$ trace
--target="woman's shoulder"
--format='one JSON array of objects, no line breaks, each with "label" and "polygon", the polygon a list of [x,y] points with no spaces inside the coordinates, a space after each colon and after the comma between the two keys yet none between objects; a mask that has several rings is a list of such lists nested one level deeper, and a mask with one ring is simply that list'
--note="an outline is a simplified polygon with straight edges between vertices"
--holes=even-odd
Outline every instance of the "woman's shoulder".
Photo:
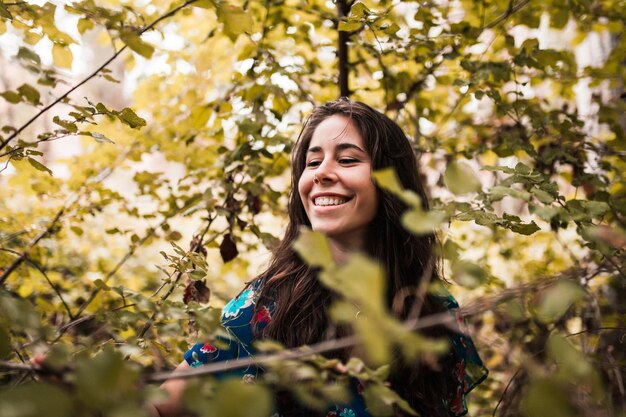
[{"label": "woman's shoulder", "polygon": [[248,323],[252,317],[252,313],[261,293],[263,283],[260,279],[255,279],[247,284],[242,291],[225,305],[222,311],[222,322],[226,324],[249,316]]}]

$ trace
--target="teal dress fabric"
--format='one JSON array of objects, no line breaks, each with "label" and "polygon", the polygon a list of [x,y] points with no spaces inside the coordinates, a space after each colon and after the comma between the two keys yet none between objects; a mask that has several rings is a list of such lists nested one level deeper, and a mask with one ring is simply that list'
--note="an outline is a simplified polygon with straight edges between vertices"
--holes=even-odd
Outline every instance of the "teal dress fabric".
[{"label": "teal dress fabric", "polygon": [[[184,358],[191,367],[195,367],[214,362],[241,359],[255,354],[252,344],[258,335],[262,334],[265,327],[270,322],[275,305],[271,303],[261,306],[255,313],[255,307],[261,292],[261,281],[257,280],[226,305],[222,312],[222,325],[230,337],[221,339],[216,344],[204,343],[196,344],[184,354]],[[456,384],[450,391],[448,397],[442,399],[451,416],[457,417],[467,414],[466,394],[485,379],[488,373],[479,356],[470,337],[462,333],[454,333],[451,337],[452,352],[455,358],[454,380]],[[348,404],[336,404],[328,410],[326,417],[371,417],[361,393],[362,388],[356,379],[350,388],[352,392],[352,401]],[[216,378],[235,377],[248,381],[256,379],[263,370],[255,365],[215,374]],[[441,300],[449,311],[457,317],[459,328],[463,329],[465,325],[457,303],[451,295]]]}]

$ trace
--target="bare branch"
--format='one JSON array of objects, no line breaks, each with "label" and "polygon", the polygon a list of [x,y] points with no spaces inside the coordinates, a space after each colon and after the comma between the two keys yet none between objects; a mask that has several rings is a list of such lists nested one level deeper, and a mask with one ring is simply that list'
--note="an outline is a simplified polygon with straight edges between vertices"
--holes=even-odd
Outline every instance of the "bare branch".
[{"label": "bare branch", "polygon": [[[41,110],[9,136],[6,140],[0,143],[0,150],[7,146],[9,142],[15,138],[36,120],[46,112],[69,96],[74,91],[92,79],[97,75],[120,55],[128,46],[124,45],[108,59],[94,71],[84,79],[56,99]],[[149,25],[142,29],[139,33],[140,35],[149,30],[153,29],[159,22],[172,16],[182,9],[195,2],[198,0],[188,0],[157,19]]]}]

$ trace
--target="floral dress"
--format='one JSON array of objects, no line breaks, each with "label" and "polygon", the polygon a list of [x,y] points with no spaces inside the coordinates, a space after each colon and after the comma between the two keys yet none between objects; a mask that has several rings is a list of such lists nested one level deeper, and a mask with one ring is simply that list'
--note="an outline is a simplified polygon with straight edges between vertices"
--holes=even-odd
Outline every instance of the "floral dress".
[{"label": "floral dress", "polygon": [[[257,280],[228,303],[223,309],[221,321],[230,338],[220,338],[218,345],[207,343],[197,343],[185,353],[184,358],[192,368],[213,362],[240,359],[256,354],[252,345],[256,335],[262,334],[264,328],[270,321],[275,305],[271,303],[263,306],[255,312],[255,306],[261,292],[261,280]],[[466,394],[486,378],[488,373],[479,356],[470,337],[462,333],[453,333],[451,340],[452,349],[456,362],[454,373],[454,378],[457,383],[450,393],[449,398],[442,399],[451,416],[459,417],[467,414]],[[339,404],[331,407],[327,413],[327,417],[370,417],[363,397],[360,393],[361,385],[356,382],[351,386],[352,400],[349,404]],[[240,368],[214,374],[217,378],[238,377],[245,381],[255,380],[262,371],[259,367],[252,365],[246,368]],[[441,300],[451,313],[455,314],[460,328],[464,328],[465,324],[456,301],[451,295]]]}]

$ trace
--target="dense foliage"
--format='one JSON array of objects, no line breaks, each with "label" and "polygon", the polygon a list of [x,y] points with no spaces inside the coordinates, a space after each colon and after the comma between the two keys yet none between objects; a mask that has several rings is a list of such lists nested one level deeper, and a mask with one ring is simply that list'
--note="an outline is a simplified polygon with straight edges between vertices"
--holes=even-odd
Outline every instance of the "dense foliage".
[{"label": "dense foliage", "polygon": [[[473,336],[491,374],[471,397],[471,415],[580,416],[626,415],[625,365],[626,229],[626,153],[624,0],[466,1],[445,2],[313,0],[127,2],[87,0],[64,5],[53,2],[0,2],[0,31],[20,41],[8,58],[23,69],[4,92],[0,144],[0,416],[140,415],[143,400],[161,395],[154,383],[179,362],[189,343],[219,334],[219,310],[262,266],[284,223],[289,153],[302,121],[314,104],[347,95],[385,111],[410,133],[433,198],[433,209],[427,213],[394,182],[393,172],[377,172],[375,180],[412,204],[402,221],[415,234],[440,227],[449,290],[463,301]],[[406,330],[381,305],[382,274],[368,259],[357,257],[339,271],[332,267],[321,236],[307,233],[298,244],[307,261],[325,267],[325,286],[354,289],[334,310],[336,320],[353,322],[355,302],[373,319],[354,323],[365,345],[367,367],[360,358],[343,365],[303,351],[289,352],[269,342],[260,347],[280,359],[268,362],[265,380],[231,389],[236,382],[193,377],[186,395],[187,406],[201,415],[267,416],[272,405],[271,389],[288,388],[310,406],[321,407],[345,395],[338,381],[354,375],[367,383],[366,399],[377,415],[387,415],[403,402],[383,384],[391,345],[400,345],[404,354],[430,357],[443,346]],[[82,91],[92,82],[106,82],[110,97],[123,97],[121,77],[140,74],[128,106]],[[89,74],[76,78],[76,52],[98,48]],[[38,352],[47,352],[47,367],[32,373],[29,359]],[[55,157],[53,149],[72,148],[71,156]],[[374,333],[390,335],[384,341],[370,336]]]}]

